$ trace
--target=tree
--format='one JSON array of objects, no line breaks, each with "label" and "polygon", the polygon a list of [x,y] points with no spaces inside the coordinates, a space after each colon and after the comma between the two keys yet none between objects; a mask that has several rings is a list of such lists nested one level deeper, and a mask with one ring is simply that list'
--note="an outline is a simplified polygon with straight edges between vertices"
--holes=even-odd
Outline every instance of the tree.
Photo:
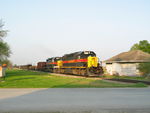
[{"label": "tree", "polygon": [[3,25],[2,21],[0,21],[0,64],[1,64],[6,61],[7,61],[7,59],[10,55],[11,52],[9,47],[7,43],[6,42],[5,43],[3,39],[7,34],[7,30],[3,30],[4,23]]},{"label": "tree", "polygon": [[[142,51],[150,54],[150,44],[147,40],[144,40],[140,41],[140,42],[133,45],[130,50],[132,51],[133,50],[141,50]],[[143,75],[146,77],[150,77],[150,59],[149,62],[144,63],[140,63],[139,66],[138,70],[139,68],[139,70],[142,74]]]},{"label": "tree", "polygon": [[150,53],[150,44],[147,40],[144,40],[140,41],[140,42],[133,45],[130,50],[140,50],[144,52]]}]

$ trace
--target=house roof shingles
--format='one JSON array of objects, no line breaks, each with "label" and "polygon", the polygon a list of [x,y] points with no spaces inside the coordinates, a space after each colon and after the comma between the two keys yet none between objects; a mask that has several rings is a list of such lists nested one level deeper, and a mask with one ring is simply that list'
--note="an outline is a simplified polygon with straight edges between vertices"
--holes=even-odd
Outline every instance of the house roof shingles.
[{"label": "house roof shingles", "polygon": [[133,50],[135,51],[124,52],[117,55],[103,62],[107,63],[120,62],[146,62],[150,61],[150,54],[144,52],[140,50]]}]

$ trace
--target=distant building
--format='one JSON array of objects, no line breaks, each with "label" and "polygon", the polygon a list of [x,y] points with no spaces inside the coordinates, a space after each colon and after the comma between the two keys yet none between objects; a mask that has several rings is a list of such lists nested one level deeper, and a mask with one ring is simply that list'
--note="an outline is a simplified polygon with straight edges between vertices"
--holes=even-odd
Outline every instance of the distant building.
[{"label": "distant building", "polygon": [[150,54],[144,52],[139,50],[135,50],[135,51],[124,52],[109,59],[105,61],[104,61],[106,65],[106,70],[108,74],[113,75],[117,75],[115,74],[122,76],[120,75],[133,76],[139,76],[140,74],[139,70],[138,69],[139,64],[141,63],[148,62],[150,59]]}]

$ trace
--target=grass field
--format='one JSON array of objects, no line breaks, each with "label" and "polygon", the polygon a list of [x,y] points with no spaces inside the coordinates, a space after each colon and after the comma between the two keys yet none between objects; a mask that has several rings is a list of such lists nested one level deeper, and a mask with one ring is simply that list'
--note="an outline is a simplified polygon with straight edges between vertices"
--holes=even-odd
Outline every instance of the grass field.
[{"label": "grass field", "polygon": [[107,75],[102,78],[110,79],[114,79],[112,78],[117,79],[126,79],[137,80],[150,81],[150,78],[142,76],[115,76]]},{"label": "grass field", "polygon": [[0,88],[104,88],[121,87],[147,87],[147,85],[141,83],[135,84],[125,84],[119,83],[107,82],[102,80],[98,80],[86,78],[72,78],[65,76],[58,76],[42,72],[36,72],[24,70],[7,70],[6,73],[6,77],[4,82],[2,78],[0,78]]}]

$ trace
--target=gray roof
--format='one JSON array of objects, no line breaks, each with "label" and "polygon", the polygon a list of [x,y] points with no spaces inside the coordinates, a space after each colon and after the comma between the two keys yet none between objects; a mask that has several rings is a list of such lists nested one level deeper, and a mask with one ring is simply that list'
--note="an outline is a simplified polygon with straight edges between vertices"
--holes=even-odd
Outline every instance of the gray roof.
[{"label": "gray roof", "polygon": [[124,52],[117,55],[103,62],[107,63],[120,62],[138,62],[136,63],[141,62],[149,62],[150,60],[150,54],[144,52],[139,50],[134,50],[132,51]]}]

